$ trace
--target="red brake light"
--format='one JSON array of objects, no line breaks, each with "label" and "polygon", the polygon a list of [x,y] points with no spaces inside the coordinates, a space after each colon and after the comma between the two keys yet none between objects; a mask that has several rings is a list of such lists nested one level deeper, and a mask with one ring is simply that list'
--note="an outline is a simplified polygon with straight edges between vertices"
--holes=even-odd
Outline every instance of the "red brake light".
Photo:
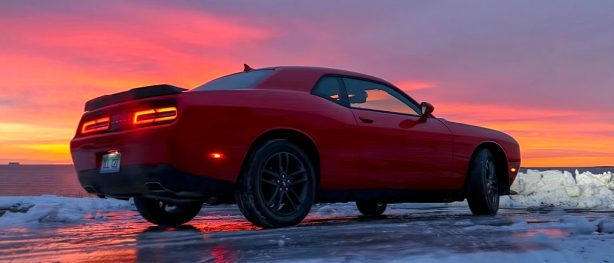
[{"label": "red brake light", "polygon": [[136,125],[159,122],[168,121],[173,120],[177,118],[177,107],[162,107],[160,108],[150,109],[138,111],[134,113],[133,118],[133,124]]},{"label": "red brake light", "polygon": [[86,122],[82,124],[81,133],[84,134],[98,131],[107,130],[110,126],[110,118],[108,117],[102,117],[104,118],[100,118]]}]

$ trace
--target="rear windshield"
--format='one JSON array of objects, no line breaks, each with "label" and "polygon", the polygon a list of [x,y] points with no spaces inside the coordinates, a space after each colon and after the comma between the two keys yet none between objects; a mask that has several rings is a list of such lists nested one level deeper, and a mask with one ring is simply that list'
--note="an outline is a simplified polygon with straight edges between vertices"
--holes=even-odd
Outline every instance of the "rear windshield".
[{"label": "rear windshield", "polygon": [[246,72],[242,72],[229,75],[215,79],[204,84],[194,89],[195,91],[212,90],[222,90],[245,89],[251,88],[253,87],[272,74],[273,69],[263,69],[259,70],[254,70]]}]

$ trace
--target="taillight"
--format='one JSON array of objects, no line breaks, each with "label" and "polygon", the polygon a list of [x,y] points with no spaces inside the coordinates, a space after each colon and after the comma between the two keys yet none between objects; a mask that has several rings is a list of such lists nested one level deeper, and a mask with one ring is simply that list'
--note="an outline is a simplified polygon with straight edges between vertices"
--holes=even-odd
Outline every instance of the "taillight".
[{"label": "taillight", "polygon": [[109,129],[110,125],[110,118],[108,117],[104,117],[100,118],[83,123],[81,129],[81,133],[84,134],[94,132],[101,131]]},{"label": "taillight", "polygon": [[162,108],[157,108],[138,111],[133,114],[133,125],[139,125],[151,123],[166,122],[171,121],[177,118],[177,107],[160,107]]}]

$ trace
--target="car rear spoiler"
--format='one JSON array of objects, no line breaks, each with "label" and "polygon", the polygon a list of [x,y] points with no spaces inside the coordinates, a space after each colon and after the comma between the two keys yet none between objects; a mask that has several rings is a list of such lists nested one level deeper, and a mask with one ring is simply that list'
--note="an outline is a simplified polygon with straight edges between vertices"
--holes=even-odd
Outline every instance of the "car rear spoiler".
[{"label": "car rear spoiler", "polygon": [[126,91],[98,97],[88,101],[85,104],[85,111],[90,111],[94,110],[110,105],[128,101],[152,97],[167,95],[178,94],[188,89],[181,88],[174,86],[166,84],[155,85],[135,88]]}]

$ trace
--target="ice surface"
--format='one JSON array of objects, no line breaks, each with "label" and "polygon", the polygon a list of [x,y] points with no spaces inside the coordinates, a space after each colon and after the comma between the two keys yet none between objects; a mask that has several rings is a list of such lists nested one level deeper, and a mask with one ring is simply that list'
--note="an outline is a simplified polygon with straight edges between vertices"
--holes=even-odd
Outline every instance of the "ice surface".
[{"label": "ice surface", "polygon": [[598,223],[598,232],[603,233],[614,234],[614,220],[609,220],[609,222],[606,218],[606,220],[603,220]]},{"label": "ice surface", "polygon": [[614,256],[614,235],[601,230],[612,226],[614,220],[610,210],[567,210],[544,208],[538,210],[514,208],[501,210],[497,216],[472,216],[466,207],[435,204],[395,204],[390,206],[384,217],[363,217],[358,214],[354,205],[349,204],[316,205],[304,222],[296,227],[266,230],[254,227],[246,221],[235,205],[204,206],[198,217],[182,227],[168,228],[153,226],[141,218],[136,211],[119,207],[117,211],[100,212],[107,209],[100,205],[97,211],[108,220],[88,218],[70,223],[55,222],[0,229],[0,261],[119,262],[366,262],[492,262],[495,258],[498,263],[507,262],[609,262]]}]

